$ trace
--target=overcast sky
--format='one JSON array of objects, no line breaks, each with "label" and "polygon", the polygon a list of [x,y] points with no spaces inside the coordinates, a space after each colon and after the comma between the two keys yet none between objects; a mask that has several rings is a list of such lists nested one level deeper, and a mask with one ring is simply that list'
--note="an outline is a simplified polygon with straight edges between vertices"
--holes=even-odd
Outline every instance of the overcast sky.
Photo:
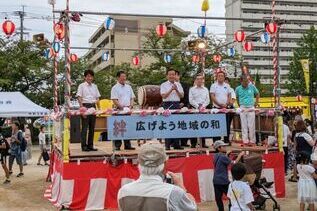
[{"label": "overcast sky", "polygon": [[[192,15],[199,16],[203,15],[201,8],[201,4],[202,0],[119,0],[70,0],[70,10],[105,12],[132,13],[147,14],[181,15]],[[51,41],[53,36],[52,29],[52,22],[45,19],[48,16],[52,16],[52,8],[47,2],[47,0],[0,0],[0,18],[2,22],[6,16],[12,19],[19,28],[19,18],[13,15],[13,11],[21,10],[21,5],[26,5],[25,9],[27,16],[24,24],[30,33],[29,39],[31,39],[33,34],[44,32],[46,37]],[[74,23],[71,24],[71,46],[89,46],[88,39],[91,35],[103,21],[107,16],[90,16],[86,15],[82,18],[82,22],[78,24]],[[226,0],[210,0],[210,9],[207,14],[209,16],[224,16],[225,12],[224,5]],[[186,30],[194,32],[203,22],[202,20],[175,19],[173,23]],[[214,21],[207,21],[208,31],[223,37],[225,30],[225,25],[224,21]],[[56,0],[56,9],[62,10],[65,9],[66,0]],[[81,55],[85,53],[85,49],[84,51],[78,51],[77,53]]]}]

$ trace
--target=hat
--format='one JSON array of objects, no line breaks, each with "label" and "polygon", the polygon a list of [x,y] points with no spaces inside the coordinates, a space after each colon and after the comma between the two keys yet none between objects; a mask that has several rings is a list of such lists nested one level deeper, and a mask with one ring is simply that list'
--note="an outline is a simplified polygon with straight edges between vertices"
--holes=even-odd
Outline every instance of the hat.
[{"label": "hat", "polygon": [[213,147],[214,145],[215,150],[216,149],[222,146],[227,146],[229,145],[225,143],[221,140],[217,140],[219,141],[214,142]]},{"label": "hat", "polygon": [[166,157],[165,148],[160,144],[155,144],[147,143],[149,144],[144,144],[140,149],[138,156],[138,160],[140,165],[142,166],[149,167],[156,167],[162,164],[166,161]]},{"label": "hat", "polygon": [[315,152],[311,154],[311,160],[313,161],[317,161],[317,153]]}]

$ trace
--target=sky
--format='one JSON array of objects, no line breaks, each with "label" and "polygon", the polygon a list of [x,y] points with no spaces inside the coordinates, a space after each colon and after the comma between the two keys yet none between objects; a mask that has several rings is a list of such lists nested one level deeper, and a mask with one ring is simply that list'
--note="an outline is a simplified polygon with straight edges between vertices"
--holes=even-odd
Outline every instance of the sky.
[{"label": "sky", "polygon": [[[202,16],[201,6],[202,0],[118,0],[70,0],[70,10],[101,12],[111,12],[141,14],[151,14],[195,16]],[[27,38],[32,39],[32,34],[43,33],[48,40],[52,40],[53,36],[52,27],[52,20],[48,20],[47,17],[52,17],[52,7],[49,5],[47,0],[0,0],[0,17],[1,23],[6,16],[16,23],[16,27],[20,26],[18,17],[13,14],[14,12],[22,9],[23,4],[25,7],[25,11],[27,14],[24,24],[30,34]],[[106,16],[99,16],[83,15],[81,23],[71,23],[70,27],[71,33],[71,46],[85,47],[89,47],[88,39],[98,27],[105,20]],[[225,0],[209,0],[210,9],[207,13],[207,16],[217,16],[224,17],[225,13]],[[188,31],[192,31],[194,33],[204,20],[174,19],[174,24]],[[220,20],[207,20],[207,27],[209,32],[223,37],[225,32],[225,22]],[[64,10],[66,5],[66,0],[56,0],[56,10]],[[82,55],[87,51],[85,50],[79,50],[75,53]]]}]

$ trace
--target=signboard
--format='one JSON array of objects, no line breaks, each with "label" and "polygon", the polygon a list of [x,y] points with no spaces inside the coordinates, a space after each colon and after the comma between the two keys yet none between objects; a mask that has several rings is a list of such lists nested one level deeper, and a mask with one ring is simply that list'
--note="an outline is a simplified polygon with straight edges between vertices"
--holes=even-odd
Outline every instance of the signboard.
[{"label": "signboard", "polygon": [[112,116],[108,117],[108,136],[110,140],[139,139],[168,138],[184,138],[207,137],[212,137],[225,136],[227,131],[226,120],[226,114],[176,114],[165,117],[167,116],[157,115],[151,115],[143,117],[141,116]]}]

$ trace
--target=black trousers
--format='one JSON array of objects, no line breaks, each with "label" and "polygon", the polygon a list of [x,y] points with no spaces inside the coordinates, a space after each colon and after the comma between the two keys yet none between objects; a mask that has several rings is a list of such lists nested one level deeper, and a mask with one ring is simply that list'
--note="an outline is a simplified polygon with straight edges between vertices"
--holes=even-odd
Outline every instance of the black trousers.
[{"label": "black trousers", "polygon": [[230,184],[224,185],[222,185],[214,184],[214,190],[216,203],[219,211],[224,211],[224,207],[222,199],[224,193],[226,196],[228,191],[229,185]]},{"label": "black trousers", "polygon": [[[198,139],[196,138],[192,138],[190,139],[191,147],[196,147]],[[202,147],[206,146],[206,143],[205,138],[201,138],[202,140],[202,146],[199,147]]]},{"label": "black trousers", "polygon": [[288,163],[288,147],[283,147],[284,153],[284,159],[285,173],[287,173]]},{"label": "black trousers", "polygon": [[[165,109],[179,109],[180,107],[180,102],[174,101],[167,101],[169,102],[164,102],[162,103],[162,107]],[[175,148],[180,148],[180,139],[165,139],[165,148],[169,149],[172,145]]]},{"label": "black trousers", "polygon": [[[116,149],[120,149],[120,148],[122,144],[122,140],[115,140],[114,143]],[[131,148],[131,144],[130,140],[123,140],[124,142],[124,147],[125,149],[130,148]]]},{"label": "black trousers", "polygon": [[[93,148],[94,129],[95,129],[96,116],[94,115],[88,115],[84,117],[82,115],[81,120],[82,125],[81,130],[81,147],[82,149],[87,148]],[[95,107],[95,105],[93,104],[83,104],[84,107],[88,108]],[[88,133],[88,142],[87,139],[87,131]]]}]

